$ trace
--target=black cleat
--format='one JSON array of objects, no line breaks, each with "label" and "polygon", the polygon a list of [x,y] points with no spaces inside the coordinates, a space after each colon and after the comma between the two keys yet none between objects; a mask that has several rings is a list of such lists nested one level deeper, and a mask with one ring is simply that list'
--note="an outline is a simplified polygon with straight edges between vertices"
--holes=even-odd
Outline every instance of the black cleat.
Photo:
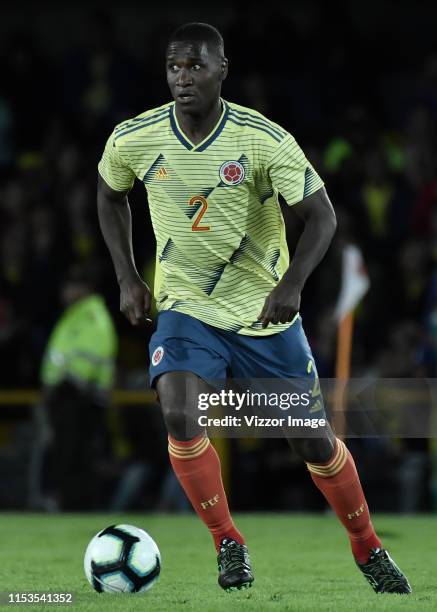
[{"label": "black cleat", "polygon": [[386,550],[377,548],[372,549],[367,563],[363,564],[357,563],[357,565],[364,575],[376,593],[386,593],[409,594],[413,592],[407,579],[392,559]]},{"label": "black cleat", "polygon": [[244,589],[250,587],[254,579],[251,569],[249,556],[247,547],[232,539],[225,538],[221,541],[219,553],[217,558],[219,574],[218,583],[224,590],[228,591]]}]

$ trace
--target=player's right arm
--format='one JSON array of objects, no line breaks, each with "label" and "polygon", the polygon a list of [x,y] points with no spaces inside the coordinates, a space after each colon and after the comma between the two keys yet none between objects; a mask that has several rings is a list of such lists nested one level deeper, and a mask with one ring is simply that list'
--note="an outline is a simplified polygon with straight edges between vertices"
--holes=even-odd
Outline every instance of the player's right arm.
[{"label": "player's right arm", "polygon": [[98,216],[101,230],[105,241],[111,255],[120,289],[120,309],[132,325],[138,325],[148,320],[151,304],[151,294],[150,290],[140,277],[135,264],[132,243],[131,212],[127,196],[133,184],[135,177],[133,172],[122,158],[114,145],[113,134],[108,141],[102,159],[99,164],[99,175],[97,197]]}]

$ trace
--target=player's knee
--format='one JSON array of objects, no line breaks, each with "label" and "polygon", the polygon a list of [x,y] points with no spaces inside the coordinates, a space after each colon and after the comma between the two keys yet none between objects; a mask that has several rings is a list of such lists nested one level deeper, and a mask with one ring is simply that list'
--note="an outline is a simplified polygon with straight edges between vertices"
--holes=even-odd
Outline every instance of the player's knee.
[{"label": "player's knee", "polygon": [[170,435],[178,440],[186,440],[198,434],[198,428],[194,420],[193,409],[185,391],[185,386],[180,384],[180,380],[174,376],[164,374],[157,380],[157,392],[162,412],[167,430]]},{"label": "player's knee", "polygon": [[169,406],[163,406],[162,411],[167,430],[170,435],[178,440],[182,440],[186,439],[189,420],[185,411],[181,407]]},{"label": "player's knee", "polygon": [[329,438],[309,438],[305,439],[295,439],[292,444],[295,451],[301,459],[307,463],[326,463],[330,461],[334,452],[334,446],[333,441]]}]

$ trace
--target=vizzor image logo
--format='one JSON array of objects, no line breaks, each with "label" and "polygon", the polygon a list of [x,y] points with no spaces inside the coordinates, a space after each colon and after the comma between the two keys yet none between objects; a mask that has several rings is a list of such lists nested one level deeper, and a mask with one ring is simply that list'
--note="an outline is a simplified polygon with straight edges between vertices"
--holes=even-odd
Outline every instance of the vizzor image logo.
[{"label": "vizzor image logo", "polygon": [[161,361],[164,355],[164,349],[162,346],[158,346],[154,351],[152,355],[152,365],[154,366],[158,365]]},{"label": "vizzor image logo", "polygon": [[223,163],[219,170],[220,180],[227,185],[233,186],[240,184],[244,180],[245,176],[245,171],[243,166],[240,162],[236,161],[228,161]]}]

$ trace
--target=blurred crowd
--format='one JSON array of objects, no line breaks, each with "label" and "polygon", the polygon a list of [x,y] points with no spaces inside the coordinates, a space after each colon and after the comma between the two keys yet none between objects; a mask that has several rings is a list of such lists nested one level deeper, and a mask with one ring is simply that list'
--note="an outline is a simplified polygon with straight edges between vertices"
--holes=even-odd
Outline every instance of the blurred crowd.
[{"label": "blurred crowd", "polygon": [[[257,109],[292,132],[323,179],[338,215],[339,229],[327,257],[311,279],[303,297],[302,315],[322,376],[333,376],[335,359],[335,326],[332,316],[339,285],[341,247],[348,242],[356,243],[362,251],[372,287],[357,311],[353,356],[353,373],[389,377],[436,376],[437,357],[437,47],[417,33],[405,56],[391,40],[391,17],[379,25],[380,37],[370,27],[370,15],[361,23],[337,3],[311,2],[290,12],[277,3],[260,21],[258,13],[227,7],[226,17],[209,19],[223,32],[231,72],[222,92],[225,98]],[[93,266],[100,283],[99,289],[112,312],[119,336],[118,387],[143,388],[145,379],[147,337],[130,328],[118,313],[118,290],[108,254],[98,228],[95,203],[97,164],[106,140],[116,123],[170,100],[165,80],[163,56],[167,37],[184,19],[166,17],[149,29],[140,54],[133,52],[122,22],[107,11],[83,15],[88,27],[60,54],[50,53],[37,28],[12,28],[0,43],[0,324],[0,388],[37,387],[42,354],[51,330],[62,310],[61,295],[66,272],[72,263]],[[143,186],[137,184],[130,197],[134,220],[134,249],[138,267],[148,280],[153,271],[154,245]],[[290,233],[291,248],[300,228],[296,226]]]}]

